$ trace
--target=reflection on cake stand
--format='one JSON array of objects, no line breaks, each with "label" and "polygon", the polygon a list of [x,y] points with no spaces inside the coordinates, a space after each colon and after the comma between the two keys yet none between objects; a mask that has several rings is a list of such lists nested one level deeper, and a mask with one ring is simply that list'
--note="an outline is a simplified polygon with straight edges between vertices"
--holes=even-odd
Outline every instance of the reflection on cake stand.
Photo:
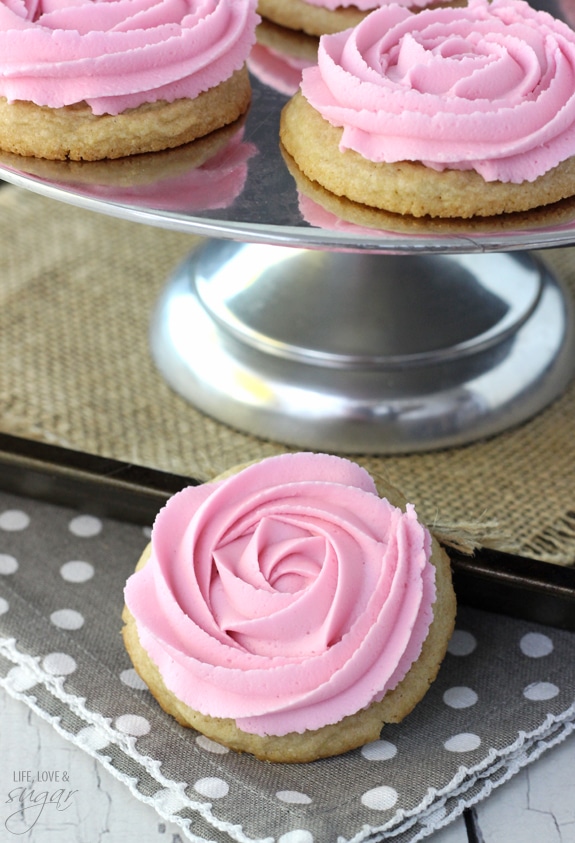
[{"label": "reflection on cake stand", "polygon": [[151,348],[157,366],[170,385],[200,410],[240,430],[301,448],[356,453],[407,452],[462,444],[503,430],[533,416],[563,391],[575,369],[574,317],[569,292],[527,249],[569,245],[575,241],[575,209],[567,203],[539,214],[479,225],[467,223],[431,227],[394,220],[353,219],[353,208],[326,204],[295,180],[278,146],[278,120],[286,96],[255,78],[253,103],[245,122],[187,148],[131,160],[93,165],[36,161],[7,156],[0,158],[0,178],[50,197],[114,216],[205,237],[168,281],[151,321]]}]

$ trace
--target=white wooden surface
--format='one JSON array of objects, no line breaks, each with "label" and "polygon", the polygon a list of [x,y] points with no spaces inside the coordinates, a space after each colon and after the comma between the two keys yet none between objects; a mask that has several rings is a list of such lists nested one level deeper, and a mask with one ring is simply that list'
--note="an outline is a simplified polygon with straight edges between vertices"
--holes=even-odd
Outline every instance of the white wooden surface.
[{"label": "white wooden surface", "polygon": [[[27,843],[172,843],[186,843],[178,827],[165,823],[154,810],[133,797],[122,783],[118,781],[97,762],[58,735],[52,727],[27,708],[0,689],[0,842],[7,843],[23,840]],[[575,843],[575,733],[493,793],[476,808],[484,843]],[[11,793],[27,770],[57,771],[61,776],[67,774],[69,781],[60,785],[75,791],[66,810],[59,811],[49,804],[26,833],[16,817],[6,828],[7,819],[17,806],[9,801]],[[432,843],[467,843],[468,836],[462,819],[427,838]]]}]

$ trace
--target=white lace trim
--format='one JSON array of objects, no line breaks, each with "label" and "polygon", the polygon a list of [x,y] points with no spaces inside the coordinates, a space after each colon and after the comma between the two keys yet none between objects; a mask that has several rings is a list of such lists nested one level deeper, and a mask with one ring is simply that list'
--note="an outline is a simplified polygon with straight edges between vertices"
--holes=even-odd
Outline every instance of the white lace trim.
[{"label": "white lace trim", "polygon": [[[187,784],[166,778],[161,772],[161,762],[140,753],[136,747],[136,738],[120,732],[111,725],[111,719],[87,708],[85,698],[70,694],[63,687],[65,677],[53,676],[42,669],[39,659],[19,652],[14,638],[0,639],[0,653],[15,664],[28,669],[42,686],[63,703],[82,721],[97,728],[110,744],[116,745],[130,758],[139,764],[164,790],[149,798],[137,789],[137,780],[118,770],[107,757],[83,742],[61,725],[59,718],[51,715],[42,708],[34,697],[13,687],[9,679],[0,677],[0,684],[11,696],[22,701],[55,728],[57,732],[96,759],[113,775],[128,787],[131,793],[141,801],[153,807],[162,819],[178,825],[192,843],[209,843],[191,830],[189,819],[182,818],[174,809],[174,803],[178,811],[186,808],[198,813],[212,827],[226,833],[237,843],[274,843],[274,838],[256,839],[247,835],[241,825],[222,821],[213,814],[211,804],[191,800],[184,792]],[[514,743],[498,751],[493,749],[474,767],[461,767],[451,781],[442,789],[429,788],[426,795],[419,805],[409,811],[400,810],[385,824],[377,827],[366,826],[347,842],[340,838],[339,843],[372,843],[396,837],[419,825],[409,843],[416,843],[459,817],[466,808],[476,804],[548,749],[560,743],[575,730],[575,703],[559,715],[549,715],[538,728],[530,732],[520,731]],[[478,791],[468,794],[483,779],[483,784]],[[165,799],[166,790],[175,798]],[[454,802],[454,806],[448,811],[448,805]]]},{"label": "white lace trim", "polygon": [[[41,685],[66,706],[80,719],[87,724],[96,727],[106,739],[108,744],[113,744],[120,748],[124,754],[136,762],[163,788],[178,796],[178,811],[186,808],[198,813],[212,827],[226,833],[238,843],[273,843],[273,838],[257,839],[245,834],[241,826],[221,820],[213,814],[211,803],[193,801],[185,793],[186,783],[168,779],[162,774],[160,761],[141,754],[136,747],[136,739],[117,730],[111,724],[111,719],[87,708],[85,698],[68,693],[63,686],[66,677],[53,676],[42,669],[39,658],[21,653],[17,648],[15,638],[1,638],[0,643],[0,653],[15,664],[29,670]],[[78,740],[76,736],[64,728],[57,717],[52,716],[42,708],[34,697],[13,687],[9,679],[0,677],[0,684],[11,696],[24,702],[41,717],[52,725],[58,733],[98,760],[140,800],[154,807],[162,819],[177,824],[192,843],[208,843],[205,839],[194,834],[190,827],[190,820],[183,818],[168,807],[169,803],[162,797],[162,793],[149,797],[137,790],[137,780],[123,773],[113,766],[109,758]]]},{"label": "white lace trim", "polygon": [[[482,761],[472,767],[460,767],[455,777],[442,789],[429,788],[426,795],[419,805],[409,811],[399,810],[389,822],[377,827],[367,827],[346,843],[376,843],[380,840],[397,836],[419,823],[425,826],[410,839],[410,843],[415,843],[448,824],[462,814],[465,809],[476,804],[519,772],[523,767],[540,757],[543,752],[559,744],[575,730],[575,703],[559,715],[548,714],[541,726],[530,732],[520,731],[516,740],[508,746],[498,751],[492,748]],[[437,812],[442,812],[447,804],[470,791],[482,779],[484,783],[478,792],[470,795],[468,799],[460,799],[453,810],[442,818],[438,814],[437,821],[432,825],[426,822]],[[396,824],[403,819],[404,823]]]}]

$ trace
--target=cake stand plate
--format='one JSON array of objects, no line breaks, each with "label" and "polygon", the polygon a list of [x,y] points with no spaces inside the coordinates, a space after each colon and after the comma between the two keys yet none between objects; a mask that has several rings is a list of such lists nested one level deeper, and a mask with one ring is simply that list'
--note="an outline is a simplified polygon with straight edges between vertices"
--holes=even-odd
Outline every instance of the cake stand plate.
[{"label": "cake stand plate", "polygon": [[574,315],[569,292],[526,250],[571,245],[575,240],[575,202],[503,220],[431,226],[421,223],[395,226],[398,220],[354,218],[354,209],[306,192],[279,149],[279,114],[288,97],[261,75],[261,54],[256,68],[252,63],[253,102],[245,122],[175,151],[103,163],[45,162],[0,154],[0,178],[49,197],[120,218],[204,237],[170,279],[151,319],[151,349],[158,368],[170,385],[199,409],[237,429],[299,447],[354,453],[408,452],[463,444],[501,431],[532,417],[563,391],[575,369]]}]

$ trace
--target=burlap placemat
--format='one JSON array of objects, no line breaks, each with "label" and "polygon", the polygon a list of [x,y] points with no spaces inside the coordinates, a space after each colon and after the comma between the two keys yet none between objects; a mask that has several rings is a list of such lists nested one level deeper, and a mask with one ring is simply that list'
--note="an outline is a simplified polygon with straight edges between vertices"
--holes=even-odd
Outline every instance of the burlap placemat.
[{"label": "burlap placemat", "polygon": [[[233,464],[288,450],[284,445],[244,435],[203,415],[170,390],[155,369],[148,350],[148,329],[151,312],[170,271],[187,255],[195,240],[191,236],[87,212],[8,185],[0,190],[0,223],[3,243],[0,258],[0,428],[7,433],[33,438],[96,454],[206,479]],[[414,455],[358,458],[374,475],[385,475],[411,499],[427,522],[496,522],[498,546],[558,564],[575,562],[575,488],[574,385],[552,406],[521,427],[482,442],[459,448]],[[569,248],[542,252],[543,259],[575,289],[575,261]]]}]

